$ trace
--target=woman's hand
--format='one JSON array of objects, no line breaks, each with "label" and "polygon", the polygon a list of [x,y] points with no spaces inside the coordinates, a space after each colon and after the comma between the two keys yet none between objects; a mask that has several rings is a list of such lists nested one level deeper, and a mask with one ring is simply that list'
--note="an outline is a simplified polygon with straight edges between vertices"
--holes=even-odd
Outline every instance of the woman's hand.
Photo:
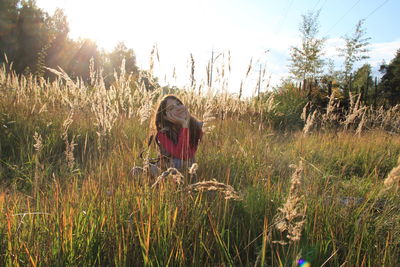
[{"label": "woman's hand", "polygon": [[183,106],[181,111],[177,112],[167,112],[166,117],[167,120],[175,124],[179,124],[182,128],[188,128],[189,125],[190,115],[186,107]]}]

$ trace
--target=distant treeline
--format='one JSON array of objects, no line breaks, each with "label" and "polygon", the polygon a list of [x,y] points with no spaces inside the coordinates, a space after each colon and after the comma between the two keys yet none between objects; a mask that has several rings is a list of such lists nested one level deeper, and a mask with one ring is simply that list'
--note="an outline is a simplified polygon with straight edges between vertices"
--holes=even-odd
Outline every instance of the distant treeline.
[{"label": "distant treeline", "polygon": [[95,68],[102,66],[103,70],[103,76],[106,84],[112,84],[114,77],[114,70],[119,70],[121,65],[122,59],[125,58],[125,67],[126,73],[130,74],[137,75],[138,71],[136,64],[136,58],[133,50],[126,47],[124,43],[117,44],[113,51],[108,53],[103,50],[99,49],[95,42],[88,39],[81,39],[77,41],[71,40],[68,35],[69,31],[69,27],[66,16],[62,9],[57,9],[52,16],[36,6],[35,1],[29,0],[25,1],[17,0],[0,0],[0,63],[8,62],[13,64],[12,67],[18,74],[33,74],[46,77],[51,77],[51,73],[47,71],[44,67],[56,68],[60,67],[73,78],[77,77],[81,77],[85,80],[89,80],[89,69],[90,59],[93,59]]},{"label": "distant treeline", "polygon": [[[388,64],[382,62],[380,70],[382,77],[378,85],[378,79],[374,79],[371,75],[371,65],[365,64],[357,70],[353,71],[356,63],[360,63],[370,57],[369,41],[371,38],[367,36],[364,26],[364,19],[358,21],[354,29],[354,33],[343,35],[344,46],[338,47],[336,56],[343,60],[343,67],[336,71],[334,61],[330,58],[326,58],[324,49],[327,37],[319,36],[319,20],[320,10],[316,11],[309,11],[302,15],[299,27],[299,32],[301,39],[301,45],[290,47],[289,71],[293,79],[297,81],[302,81],[301,89],[308,90],[308,99],[313,99],[313,88],[322,89],[317,91],[317,102],[326,102],[326,93],[329,97],[334,91],[336,97],[340,98],[345,106],[350,102],[350,96],[356,94],[364,104],[370,105],[389,106],[393,106],[400,103],[400,49],[393,60]],[[280,86],[285,88],[285,82]],[[319,106],[314,101],[310,101]],[[322,85],[319,81],[323,81]]]},{"label": "distant treeline", "polygon": [[383,75],[380,78],[372,75],[372,68],[370,64],[366,63],[353,72],[349,72],[347,78],[342,72],[338,71],[332,74],[326,74],[304,79],[300,82],[295,82],[291,79],[284,80],[278,88],[278,91],[290,90],[296,88],[304,93],[300,94],[302,98],[307,98],[309,102],[318,107],[325,107],[329,100],[329,96],[334,93],[336,97],[340,99],[344,107],[348,106],[351,95],[357,96],[364,105],[368,105],[390,107],[400,104],[400,48],[389,64],[383,62],[380,66],[379,72]]},{"label": "distant treeline", "polygon": [[394,106],[400,103],[400,94],[399,79],[394,79],[397,70],[397,77],[400,77],[399,67],[395,68],[396,64],[399,64],[400,49],[396,58],[389,64],[382,64],[380,70],[383,75],[381,79],[372,76],[371,68],[371,64],[365,64],[354,72],[350,74],[346,81],[341,81],[335,77],[323,76],[317,79],[304,79],[303,81],[293,85],[287,83],[282,85],[282,87],[297,87],[299,91],[304,91],[308,101],[318,106],[326,106],[329,100],[329,96],[333,93],[340,98],[345,107],[349,103],[351,95],[359,97],[359,101],[365,105],[382,106]]}]

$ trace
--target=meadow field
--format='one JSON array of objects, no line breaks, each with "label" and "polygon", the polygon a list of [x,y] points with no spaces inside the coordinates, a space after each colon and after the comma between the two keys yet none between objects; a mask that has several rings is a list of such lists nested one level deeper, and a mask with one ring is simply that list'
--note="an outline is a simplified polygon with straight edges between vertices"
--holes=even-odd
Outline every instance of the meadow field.
[{"label": "meadow field", "polygon": [[[400,106],[389,109],[364,106],[352,96],[349,110],[339,115],[333,94],[325,111],[315,111],[305,108],[302,120],[296,117],[293,109],[302,111],[306,103],[301,100],[301,93],[294,90],[272,93],[250,98],[241,98],[224,90],[223,83],[183,90],[162,88],[148,89],[140,79],[129,77],[121,71],[112,87],[106,89],[101,74],[92,70],[91,81],[71,80],[62,70],[57,71],[58,79],[51,81],[30,75],[16,75],[6,63],[0,71],[0,266],[398,266],[400,262],[400,201],[399,197],[400,175]],[[168,92],[178,95],[194,115],[205,122],[205,133],[197,155],[198,169],[191,172],[166,174],[156,185],[145,174],[134,177],[130,174],[131,167],[146,165],[139,155],[147,146],[150,119],[155,103]],[[150,147],[149,157],[157,155],[156,147]]]}]

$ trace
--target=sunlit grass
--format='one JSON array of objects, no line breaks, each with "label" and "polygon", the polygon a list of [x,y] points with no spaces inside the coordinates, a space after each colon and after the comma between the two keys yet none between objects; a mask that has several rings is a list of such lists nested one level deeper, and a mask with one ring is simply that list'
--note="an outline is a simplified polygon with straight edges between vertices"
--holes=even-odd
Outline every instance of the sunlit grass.
[{"label": "sunlit grass", "polygon": [[[96,88],[85,91],[71,85],[66,89],[57,83],[45,85],[32,81],[31,86],[18,84],[18,80],[2,79],[0,109],[1,137],[0,189],[0,265],[13,266],[38,265],[42,266],[91,265],[110,266],[251,266],[264,264],[274,266],[293,266],[300,257],[315,265],[339,266],[343,264],[350,266],[395,266],[398,262],[400,235],[399,198],[394,190],[382,191],[383,180],[396,165],[400,152],[400,137],[380,129],[365,131],[358,135],[353,131],[312,131],[306,135],[299,131],[290,133],[271,130],[265,122],[252,116],[261,110],[251,101],[238,102],[232,97],[216,95],[197,99],[197,93],[180,93],[193,112],[201,118],[210,109],[217,118],[212,123],[214,129],[203,137],[197,156],[199,167],[195,181],[185,172],[184,184],[179,186],[167,180],[152,188],[146,177],[131,177],[129,171],[134,166],[144,164],[138,155],[145,148],[148,134],[148,118],[141,124],[136,109],[143,101],[154,101],[159,97],[131,87],[134,97],[120,94],[122,88],[106,91]],[[301,202],[306,208],[304,227],[299,241],[283,245],[272,241],[284,240],[285,236],[276,229],[274,219],[288,197],[293,170],[288,165],[303,163],[300,191]],[[214,191],[199,192],[186,190],[189,183],[211,179],[232,186],[239,194],[240,200],[227,200],[222,192]],[[69,168],[65,155],[65,132],[69,143],[74,135],[74,168]],[[34,132],[41,135],[43,147],[40,151],[35,150]],[[73,110],[72,123],[67,127],[66,120]],[[103,108],[90,108],[95,104]]]}]

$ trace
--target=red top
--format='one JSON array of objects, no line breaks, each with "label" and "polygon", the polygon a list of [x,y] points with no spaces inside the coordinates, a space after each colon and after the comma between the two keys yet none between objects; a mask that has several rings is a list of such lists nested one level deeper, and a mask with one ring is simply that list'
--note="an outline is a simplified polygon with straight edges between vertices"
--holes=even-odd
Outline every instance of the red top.
[{"label": "red top", "polygon": [[[180,159],[184,159],[184,160],[193,158],[197,150],[197,146],[195,147],[190,146],[189,139],[189,129],[187,128],[181,128],[178,135],[178,143],[176,144],[170,139],[169,139],[165,133],[159,132],[157,134],[157,138],[160,143],[164,149],[168,152],[171,157]],[[201,132],[200,137],[201,139],[202,133],[202,132]]]}]

